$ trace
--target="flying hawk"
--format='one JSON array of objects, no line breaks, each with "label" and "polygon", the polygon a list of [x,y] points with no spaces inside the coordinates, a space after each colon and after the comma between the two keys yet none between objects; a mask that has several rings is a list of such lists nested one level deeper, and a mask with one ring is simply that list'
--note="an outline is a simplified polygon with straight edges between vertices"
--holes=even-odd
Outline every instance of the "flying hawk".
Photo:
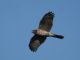
[{"label": "flying hawk", "polygon": [[46,38],[48,37],[52,37],[62,39],[64,38],[64,36],[55,34],[50,32],[51,29],[53,24],[53,19],[55,14],[53,12],[49,12],[45,14],[41,20],[38,28],[34,30],[32,30],[32,32],[34,35],[31,39],[29,45],[30,50],[34,52],[36,52],[40,45],[45,42]]}]

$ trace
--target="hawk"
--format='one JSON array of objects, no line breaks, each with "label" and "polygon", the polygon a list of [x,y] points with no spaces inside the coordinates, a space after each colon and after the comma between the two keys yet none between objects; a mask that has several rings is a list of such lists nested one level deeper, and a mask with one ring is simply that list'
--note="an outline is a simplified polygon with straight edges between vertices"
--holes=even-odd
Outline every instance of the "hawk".
[{"label": "hawk", "polygon": [[47,37],[52,37],[62,39],[65,37],[62,35],[58,35],[54,33],[51,33],[50,31],[52,27],[53,23],[53,19],[55,14],[53,12],[49,12],[45,14],[42,18],[39,24],[39,27],[37,29],[33,30],[32,29],[32,33],[35,35],[31,38],[29,45],[30,50],[34,52],[38,51],[36,50],[41,46],[39,45],[43,45],[41,44],[44,43]]}]

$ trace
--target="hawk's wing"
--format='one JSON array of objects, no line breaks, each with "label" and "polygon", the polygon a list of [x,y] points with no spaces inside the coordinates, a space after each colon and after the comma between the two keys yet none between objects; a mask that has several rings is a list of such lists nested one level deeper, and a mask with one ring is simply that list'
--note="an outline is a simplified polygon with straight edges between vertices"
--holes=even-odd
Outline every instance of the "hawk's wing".
[{"label": "hawk's wing", "polygon": [[45,14],[40,22],[39,27],[39,29],[41,29],[45,30],[49,32],[50,31],[53,24],[53,20],[54,14],[55,13],[49,12]]},{"label": "hawk's wing", "polygon": [[40,45],[45,41],[46,37],[44,36],[34,35],[31,40],[29,44],[29,47],[31,51],[36,52]]}]

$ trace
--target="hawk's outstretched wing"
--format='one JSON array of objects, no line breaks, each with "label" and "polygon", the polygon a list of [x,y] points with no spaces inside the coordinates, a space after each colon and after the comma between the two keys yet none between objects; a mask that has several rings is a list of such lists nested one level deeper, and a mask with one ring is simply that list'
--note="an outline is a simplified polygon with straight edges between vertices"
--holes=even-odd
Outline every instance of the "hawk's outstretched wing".
[{"label": "hawk's outstretched wing", "polygon": [[53,24],[54,13],[50,12],[49,12],[45,14],[40,22],[39,27],[39,29],[41,29],[45,30],[49,32],[50,31]]},{"label": "hawk's outstretched wing", "polygon": [[30,44],[29,42],[29,47],[31,51],[36,52],[39,46],[45,41],[46,37],[44,36],[34,35],[31,39]]}]

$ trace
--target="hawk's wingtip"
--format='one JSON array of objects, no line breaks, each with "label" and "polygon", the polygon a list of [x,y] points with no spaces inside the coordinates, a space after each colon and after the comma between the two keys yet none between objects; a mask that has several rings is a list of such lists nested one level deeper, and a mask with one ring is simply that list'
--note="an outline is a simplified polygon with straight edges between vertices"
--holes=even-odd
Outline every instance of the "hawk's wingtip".
[{"label": "hawk's wingtip", "polygon": [[38,50],[36,49],[32,48],[30,44],[29,43],[29,48],[32,52],[36,52]]},{"label": "hawk's wingtip", "polygon": [[54,12],[50,11],[49,10],[48,14],[55,15]]}]

